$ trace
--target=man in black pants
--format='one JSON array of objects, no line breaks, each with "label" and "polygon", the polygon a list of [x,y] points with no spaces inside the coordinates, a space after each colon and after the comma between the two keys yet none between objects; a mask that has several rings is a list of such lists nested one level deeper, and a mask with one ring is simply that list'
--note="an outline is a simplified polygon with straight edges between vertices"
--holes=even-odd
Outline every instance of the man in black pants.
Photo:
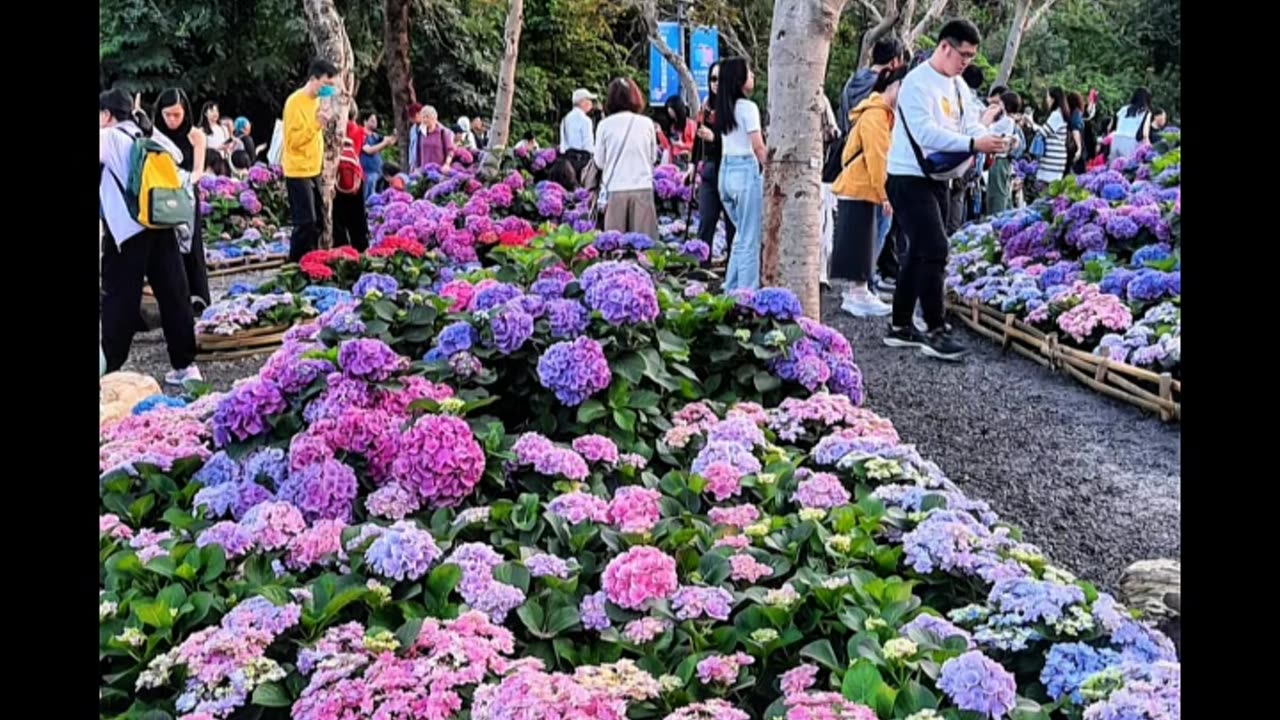
[{"label": "man in black pants", "polygon": [[[193,313],[189,288],[175,232],[172,228],[146,228],[138,222],[124,193],[130,182],[133,142],[144,134],[132,118],[132,101],[124,90],[114,89],[100,95],[100,211],[104,224],[102,267],[102,351],[106,359],[107,373],[119,370],[127,359],[134,334],[137,330],[144,279],[150,282],[160,309],[162,327],[173,372],[166,374],[165,384],[181,386],[187,381],[198,381],[203,378],[194,362],[196,351]],[[163,133],[150,136],[181,163],[181,153]]]},{"label": "man in black pants", "polygon": [[283,142],[282,163],[293,225],[289,259],[296,263],[307,253],[315,249],[326,224],[319,184],[324,154],[324,127],[330,122],[332,110],[329,102],[338,92],[335,84],[338,74],[336,66],[323,58],[311,62],[306,83],[286,100],[283,113]]},{"label": "man in black pants", "polygon": [[[990,134],[987,129],[1000,110],[995,104],[983,112],[975,104],[971,93],[958,78],[977,54],[980,37],[978,29],[968,20],[952,20],[939,32],[938,46],[929,59],[908,73],[900,91],[888,165],[887,189],[894,216],[908,243],[894,294],[892,324],[883,342],[890,347],[916,347],[929,356],[946,360],[960,360],[968,350],[950,336],[943,317],[943,291],[949,239],[944,225],[950,198],[946,179],[937,179],[945,170],[962,171],[977,153],[1005,152],[1009,140]],[[917,300],[921,306],[928,331],[922,334],[913,327],[912,316]]]}]

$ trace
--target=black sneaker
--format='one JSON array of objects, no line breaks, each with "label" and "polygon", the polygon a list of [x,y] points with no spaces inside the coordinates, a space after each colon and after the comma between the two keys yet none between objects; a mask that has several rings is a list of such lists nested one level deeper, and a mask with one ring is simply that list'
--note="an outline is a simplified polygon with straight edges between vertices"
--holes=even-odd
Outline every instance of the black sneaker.
[{"label": "black sneaker", "polygon": [[960,361],[968,352],[968,348],[954,340],[951,336],[948,328],[944,327],[924,334],[924,343],[921,347],[921,352],[928,356],[947,361]]},{"label": "black sneaker", "polygon": [[889,331],[882,340],[885,346],[896,348],[923,348],[925,345],[925,339],[923,335],[913,327],[899,328],[890,325]]}]

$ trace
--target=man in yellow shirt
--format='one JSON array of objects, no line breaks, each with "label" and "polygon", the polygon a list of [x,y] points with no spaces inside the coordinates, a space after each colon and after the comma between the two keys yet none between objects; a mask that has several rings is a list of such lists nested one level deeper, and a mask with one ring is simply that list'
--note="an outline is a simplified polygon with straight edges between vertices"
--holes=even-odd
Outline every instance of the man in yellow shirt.
[{"label": "man in yellow shirt", "polygon": [[333,63],[319,57],[310,64],[306,83],[286,100],[283,112],[283,140],[282,163],[293,226],[289,259],[294,263],[316,248],[326,220],[323,216],[319,180],[323,168],[324,146],[323,128],[331,118],[331,106],[326,100],[337,94],[336,82],[339,71]]}]

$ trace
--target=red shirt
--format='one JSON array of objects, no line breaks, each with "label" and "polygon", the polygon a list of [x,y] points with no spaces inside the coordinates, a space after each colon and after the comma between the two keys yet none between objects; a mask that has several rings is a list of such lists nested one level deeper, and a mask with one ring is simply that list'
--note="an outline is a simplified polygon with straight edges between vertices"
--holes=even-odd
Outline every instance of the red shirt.
[{"label": "red shirt", "polygon": [[346,131],[346,135],[347,141],[351,142],[355,152],[355,157],[361,179],[365,177],[362,163],[360,163],[361,155],[366,139],[366,130],[361,126],[353,121],[349,121]]}]

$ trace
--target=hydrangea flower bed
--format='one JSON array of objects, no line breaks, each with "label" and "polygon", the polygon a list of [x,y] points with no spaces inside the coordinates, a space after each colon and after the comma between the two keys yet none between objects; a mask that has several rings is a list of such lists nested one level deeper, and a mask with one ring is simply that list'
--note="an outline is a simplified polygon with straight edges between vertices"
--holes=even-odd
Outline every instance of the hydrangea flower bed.
[{"label": "hydrangea flower bed", "polygon": [[251,226],[235,239],[223,239],[211,240],[205,244],[206,261],[211,268],[242,263],[243,262],[256,263],[287,258],[289,250],[289,234],[285,231],[265,232]]},{"label": "hydrangea flower bed", "polygon": [[1180,377],[1180,135],[1174,134],[1156,147],[1143,147],[1133,156],[1055,184],[1048,195],[1027,208],[1012,210],[986,221],[967,226],[955,235],[948,269],[948,287],[963,302],[977,301],[1018,318],[1043,331],[1057,333],[1060,341],[1108,359]]},{"label": "hydrangea flower bed", "polygon": [[313,264],[356,276],[318,319],[293,328],[260,372],[230,390],[182,407],[152,405],[102,432],[100,545],[101,713],[107,717],[239,718],[582,718],[690,720],[930,718],[1179,718],[1180,670],[1171,644],[1109,597],[1050,564],[982,502],[969,498],[900,437],[890,421],[862,407],[861,375],[845,338],[801,316],[798,299],[783,289],[714,296],[683,273],[675,250],[563,230],[485,253],[484,264],[422,268],[413,241],[386,236],[396,252],[375,258],[313,257]]},{"label": "hydrangea flower bed", "polygon": [[197,335],[211,335],[232,336],[239,332],[256,328],[288,327],[305,318],[315,317],[318,313],[308,297],[287,292],[278,292],[259,294],[240,286],[232,286],[227,297],[208,306],[196,321],[195,328]]},{"label": "hydrangea flower bed", "polygon": [[277,226],[288,217],[283,171],[280,167],[259,163],[248,170],[242,178],[205,175],[198,183],[200,213],[204,227],[204,237],[209,245],[220,239],[228,240],[233,236],[241,236],[251,228],[263,232],[270,226]]}]

